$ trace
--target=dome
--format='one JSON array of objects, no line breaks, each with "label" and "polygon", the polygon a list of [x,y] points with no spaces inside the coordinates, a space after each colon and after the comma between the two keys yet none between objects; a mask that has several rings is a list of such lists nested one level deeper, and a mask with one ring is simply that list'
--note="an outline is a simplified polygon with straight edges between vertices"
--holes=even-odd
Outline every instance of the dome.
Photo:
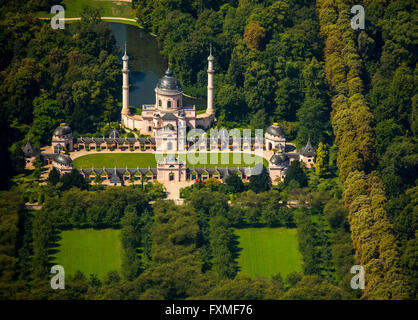
[{"label": "dome", "polygon": [[283,131],[277,124],[273,124],[267,128],[267,133],[268,133],[276,137],[283,137],[285,136]]},{"label": "dome", "polygon": [[287,155],[283,154],[282,153],[278,154],[275,153],[270,159],[270,163],[272,163],[274,165],[281,165],[286,163],[289,159]]},{"label": "dome", "polygon": [[64,124],[62,124],[54,130],[53,135],[56,136],[62,136],[73,133],[72,132],[72,129],[68,126]]},{"label": "dome", "polygon": [[114,129],[110,132],[109,137],[109,138],[114,139],[119,138],[120,136],[119,132],[117,131],[119,130]]},{"label": "dome", "polygon": [[315,151],[310,141],[310,139],[308,139],[308,141],[305,147],[301,148],[300,153],[301,155],[310,157],[313,156],[314,156]]},{"label": "dome", "polygon": [[22,149],[25,155],[25,157],[34,157],[38,155],[39,154],[39,150],[34,148],[30,142],[30,140],[28,139],[26,144]]},{"label": "dome", "polygon": [[67,166],[72,166],[72,161],[70,157],[70,156],[62,154],[58,154],[54,159],[56,163]]},{"label": "dome", "polygon": [[163,90],[182,91],[182,88],[178,79],[173,76],[173,73],[170,68],[168,68],[164,76],[159,80],[157,84],[157,88]]}]

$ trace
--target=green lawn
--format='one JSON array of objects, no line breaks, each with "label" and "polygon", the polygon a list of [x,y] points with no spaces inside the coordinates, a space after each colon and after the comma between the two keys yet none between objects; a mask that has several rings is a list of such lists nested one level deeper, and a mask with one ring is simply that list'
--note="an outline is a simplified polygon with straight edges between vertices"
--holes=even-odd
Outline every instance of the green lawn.
[{"label": "green lawn", "polygon": [[71,275],[79,270],[88,277],[91,274],[97,274],[99,278],[103,279],[109,271],[121,271],[121,257],[120,230],[108,229],[99,230],[89,229],[73,229],[75,230],[63,231],[60,235],[61,239],[58,241],[59,247],[57,247],[58,252],[53,257],[53,262],[63,266],[66,274]]},{"label": "green lawn", "polygon": [[[122,153],[118,152],[112,153],[98,153],[82,156],[73,161],[74,168],[80,169],[84,168],[88,169],[93,168],[139,168],[156,168],[156,155],[152,153],[130,153],[130,151],[125,151]],[[196,167],[196,168],[201,167],[211,168],[216,167],[222,168],[223,167],[252,167],[252,164],[245,164],[243,157],[242,159],[243,154],[241,154],[241,160],[238,159],[237,163],[234,164],[233,153],[229,153],[229,157],[224,155],[226,159],[225,162],[222,158],[222,153],[217,153],[218,162],[212,161],[209,153],[202,153],[203,155],[201,159],[199,157],[199,163],[194,164],[192,159],[187,154],[187,167],[191,168]],[[180,154],[179,156],[180,160],[184,161],[186,154]],[[267,161],[264,158],[264,166],[268,165]],[[261,157],[255,156],[258,161]]]},{"label": "green lawn", "polygon": [[[65,9],[65,18],[71,18],[80,17],[80,14],[84,6],[87,6],[100,9],[102,10],[101,15],[103,17],[114,17],[133,18],[131,4],[130,2],[117,1],[105,0],[63,0],[62,4]],[[37,14],[41,17],[50,17],[55,14],[49,14],[49,12],[40,12]]]},{"label": "green lawn", "polygon": [[298,248],[297,234],[297,229],[277,228],[248,228],[246,229],[235,229],[235,233],[239,238],[239,247],[243,249],[239,254],[238,263],[240,268],[240,273],[248,275],[252,277],[259,276],[270,277],[278,273],[285,277],[292,271],[302,271],[302,258]]}]

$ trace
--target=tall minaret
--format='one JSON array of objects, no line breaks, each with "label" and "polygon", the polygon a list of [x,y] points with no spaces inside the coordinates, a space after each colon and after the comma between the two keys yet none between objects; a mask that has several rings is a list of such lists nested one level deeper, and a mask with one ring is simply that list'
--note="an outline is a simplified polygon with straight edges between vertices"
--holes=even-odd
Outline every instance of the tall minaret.
[{"label": "tall minaret", "polygon": [[214,114],[213,103],[213,89],[214,91],[213,82],[213,77],[214,73],[213,64],[214,58],[212,55],[212,44],[210,47],[210,54],[208,58],[208,71],[207,69],[208,74],[208,78],[207,97],[207,108],[206,113],[211,115]]},{"label": "tall minaret", "polygon": [[125,52],[123,58],[122,56],[123,64],[123,70],[122,68],[123,76],[123,88],[122,86],[123,92],[123,101],[122,115],[129,115],[130,111],[129,110],[129,74],[128,63],[129,57],[127,56],[126,49],[126,42],[125,44]]}]

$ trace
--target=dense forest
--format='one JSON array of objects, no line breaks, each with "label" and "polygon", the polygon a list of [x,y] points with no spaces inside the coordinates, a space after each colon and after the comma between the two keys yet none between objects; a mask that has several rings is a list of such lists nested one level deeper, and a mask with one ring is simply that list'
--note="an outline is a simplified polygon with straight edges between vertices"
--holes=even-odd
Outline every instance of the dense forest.
[{"label": "dense forest", "polygon": [[273,122],[279,122],[290,140],[296,139],[297,146],[303,146],[309,137],[315,145],[320,141],[332,144],[332,135],[330,123],[330,100],[327,83],[323,67],[323,42],[319,33],[319,23],[316,13],[315,3],[308,1],[163,1],[145,0],[136,2],[139,21],[148,29],[158,35],[162,50],[172,64],[176,75],[180,78],[187,91],[197,95],[205,95],[206,85],[206,57],[212,44],[215,63],[216,110],[219,126],[224,126],[228,128],[247,127],[264,129]]},{"label": "dense forest", "polygon": [[416,27],[417,11],[415,1],[367,2],[369,27],[367,31],[355,32],[348,26],[349,4],[342,1],[331,4],[326,1],[317,1],[322,33],[325,37],[325,68],[332,94],[332,122],[336,143],[339,148],[337,160],[340,178],[344,185],[344,200],[349,212],[350,227],[357,258],[368,274],[368,285],[364,294],[368,298],[398,299],[411,297],[416,291],[416,248],[415,234],[417,227],[417,212],[413,195],[416,181],[417,158],[415,141],[414,120],[417,111],[413,104],[416,93],[412,75],[416,62]]},{"label": "dense forest", "polygon": [[53,130],[62,122],[68,123],[73,128],[75,135],[95,132],[111,121],[117,121],[119,113],[118,102],[120,93],[117,84],[121,78],[118,57],[119,51],[116,47],[116,42],[108,26],[100,20],[99,12],[92,9],[86,9],[82,20],[63,30],[53,30],[48,22],[42,22],[32,13],[41,7],[33,6],[36,1],[30,1],[26,5],[16,2],[7,2],[1,9],[0,36],[1,45],[0,78],[1,146],[5,151],[0,152],[2,158],[1,179],[2,186],[6,186],[11,175],[23,172],[21,148],[28,138],[38,148],[48,144]]},{"label": "dense forest", "polygon": [[[219,123],[226,126],[266,127],[272,120],[280,123],[289,138],[295,138],[299,146],[310,136],[314,144],[335,142],[338,149],[338,173],[344,185],[344,202],[350,213],[350,222],[357,259],[367,269],[369,285],[363,297],[376,298],[405,298],[417,291],[417,244],[415,236],[417,227],[416,192],[417,157],[416,136],[416,93],[417,12],[416,3],[411,0],[387,1],[363,1],[366,12],[366,29],[354,31],[350,26],[350,7],[359,1],[331,1],[229,1],[192,2],[138,1],[138,16],[141,22],[160,37],[163,52],[168,55],[184,84],[194,86],[203,92],[204,66],[205,47],[212,43],[218,56],[216,82],[218,87],[216,101]],[[333,132],[330,132],[330,114]],[[190,70],[190,62],[196,69]]]},{"label": "dense forest", "polygon": [[[77,135],[107,130],[106,124],[119,119],[120,66],[114,38],[96,10],[85,8],[81,20],[65,30],[54,30],[33,13],[51,7],[49,0],[1,1],[0,44],[0,183],[3,190],[0,194],[0,298],[12,299],[355,299],[415,299],[418,284],[417,199],[416,175],[417,169],[417,82],[416,65],[418,13],[414,0],[360,1],[366,10],[366,29],[354,31],[350,26],[350,7],[359,1],[255,0],[206,1],[198,0],[136,0],[134,6],[139,22],[145,29],[156,34],[163,54],[167,57],[187,93],[204,97],[206,89],[206,59],[211,44],[215,58],[215,106],[218,126],[229,128],[264,128],[277,121],[290,139],[299,147],[310,138],[316,149],[316,167],[308,170],[298,162],[293,162],[283,183],[274,186],[265,173],[245,184],[237,177],[221,182],[196,183],[180,192],[187,203],[180,207],[164,199],[165,195],[160,185],[118,188],[88,185],[76,171],[61,177],[52,172],[47,185],[40,186],[23,171],[21,146],[29,138],[38,147],[45,145],[56,125],[61,122],[69,123]],[[110,272],[103,282],[94,275],[74,274],[67,280],[68,290],[54,291],[49,288],[48,252],[58,232],[68,228],[121,228],[124,273]],[[236,261],[237,247],[231,228],[261,226],[296,228],[303,261],[303,272],[281,277],[251,279],[239,274]],[[350,266],[361,264],[366,270],[366,288],[363,292],[350,290]],[[39,211],[25,210],[24,203],[36,201],[45,206]],[[301,207],[289,208],[284,204],[297,201]],[[9,179],[23,173],[24,177]]]},{"label": "dense forest", "polygon": [[[44,195],[43,210],[34,211],[25,209],[24,204],[28,195],[23,187],[0,193],[2,236],[0,250],[0,262],[2,266],[0,281],[0,298],[5,299],[281,299],[354,299],[359,294],[349,288],[350,275],[348,271],[353,262],[351,241],[348,230],[347,211],[340,200],[334,198],[327,191],[314,191],[311,187],[300,190],[281,188],[271,188],[271,181],[264,180],[265,191],[252,191],[261,184],[253,181],[239,186],[236,179],[229,179],[225,184],[213,179],[197,183],[183,190],[187,204],[178,206],[164,199],[165,195],[158,186],[143,188],[139,186],[119,187],[89,186],[85,191],[83,186],[77,186],[75,178],[73,188],[62,191],[62,183],[50,179],[48,185],[40,187]],[[84,274],[80,272],[66,276],[66,290],[51,290],[48,279],[50,266],[55,263],[50,258],[61,232],[72,228],[121,229],[122,261],[121,272],[110,271],[104,279],[99,279],[96,274]],[[263,226],[293,228],[298,227],[299,246],[303,256],[303,272],[292,272],[284,278],[278,273],[271,278],[258,277],[253,279],[240,274],[236,260],[239,247],[231,228],[259,227]],[[293,209],[278,204],[290,190],[301,194],[289,195],[290,199],[298,198],[304,204],[301,208]],[[306,172],[294,175],[295,179],[306,179]],[[308,193],[309,199],[303,199]],[[156,201],[152,206],[150,200]]]}]

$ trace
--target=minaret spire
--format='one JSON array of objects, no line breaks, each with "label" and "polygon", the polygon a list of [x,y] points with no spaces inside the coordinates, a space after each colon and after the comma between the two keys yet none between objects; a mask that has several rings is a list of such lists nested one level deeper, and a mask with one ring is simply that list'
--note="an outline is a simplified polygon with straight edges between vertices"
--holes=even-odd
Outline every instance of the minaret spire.
[{"label": "minaret spire", "polygon": [[212,44],[210,44],[210,54],[208,58],[208,71],[207,69],[208,74],[208,78],[207,97],[207,108],[206,113],[212,115],[214,114],[213,103],[213,88],[214,90],[213,83],[213,79],[214,73],[213,64],[214,58],[212,55]]},{"label": "minaret spire", "polygon": [[123,70],[122,68],[123,76],[123,99],[122,103],[123,105],[121,114],[122,120],[122,124],[123,124],[127,125],[127,121],[126,117],[130,114],[129,107],[129,71],[128,64],[129,58],[127,54],[127,45],[125,41],[125,50],[123,58],[122,56],[123,66]]}]

